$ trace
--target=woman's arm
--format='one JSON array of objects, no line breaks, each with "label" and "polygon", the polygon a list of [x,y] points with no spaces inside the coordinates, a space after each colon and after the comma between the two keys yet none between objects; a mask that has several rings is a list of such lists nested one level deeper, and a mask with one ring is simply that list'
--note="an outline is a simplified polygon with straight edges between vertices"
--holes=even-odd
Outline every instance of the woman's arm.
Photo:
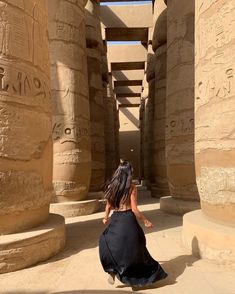
[{"label": "woman's arm", "polygon": [[137,189],[135,185],[132,186],[131,199],[131,208],[136,217],[142,221],[146,227],[150,228],[154,226],[153,225],[143,214],[143,213],[140,212],[137,205]]},{"label": "woman's arm", "polygon": [[111,210],[111,206],[107,200],[105,208],[105,215],[102,221],[103,221],[103,224],[106,224],[107,223],[109,219],[109,215]]}]

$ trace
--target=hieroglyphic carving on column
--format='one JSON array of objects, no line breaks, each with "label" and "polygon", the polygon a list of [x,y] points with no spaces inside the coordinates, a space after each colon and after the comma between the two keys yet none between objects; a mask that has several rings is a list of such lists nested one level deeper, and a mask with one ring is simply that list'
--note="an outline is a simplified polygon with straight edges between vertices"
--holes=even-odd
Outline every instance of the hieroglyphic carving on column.
[{"label": "hieroglyphic carving on column", "polygon": [[20,1],[0,1],[0,129],[0,234],[12,233],[38,225],[47,219],[52,188],[52,155],[51,132],[51,105],[47,29],[47,16],[46,1],[36,0]]},{"label": "hieroglyphic carving on column", "polygon": [[51,84],[53,101],[53,129],[54,151],[54,161],[53,180],[56,197],[55,201],[68,201],[81,200],[85,198],[89,188],[91,169],[90,122],[90,118],[88,94],[87,71],[86,55],[84,9],[83,4],[79,1],[72,1],[66,0],[62,1],[56,0],[54,1],[48,0],[49,14],[49,29],[51,70],[52,80]]},{"label": "hieroglyphic carving on column", "polygon": [[93,0],[88,0],[85,9],[86,37],[87,54],[88,74],[89,93],[90,109],[91,131],[91,151],[92,167],[91,174],[90,191],[99,191],[102,189],[105,179],[105,150],[104,127],[104,116],[105,112],[104,107],[104,103],[102,79],[102,52],[103,46],[101,32],[101,25],[99,17],[100,11],[100,4]]},{"label": "hieroglyphic carving on column", "polygon": [[225,222],[229,224],[235,224],[235,120],[235,80],[234,76],[235,70],[235,32],[234,28],[235,18],[235,8],[233,0],[211,1],[201,1],[196,1],[196,48],[195,105],[195,141],[196,163],[196,172],[202,208],[205,213],[216,220]]},{"label": "hieroglyphic carving on column", "polygon": [[198,199],[198,194],[196,185],[194,161],[194,0],[183,0],[180,6],[176,0],[168,1],[167,12],[167,90],[166,113],[166,149],[167,171],[170,190],[172,196],[178,198],[189,199],[194,200]]}]

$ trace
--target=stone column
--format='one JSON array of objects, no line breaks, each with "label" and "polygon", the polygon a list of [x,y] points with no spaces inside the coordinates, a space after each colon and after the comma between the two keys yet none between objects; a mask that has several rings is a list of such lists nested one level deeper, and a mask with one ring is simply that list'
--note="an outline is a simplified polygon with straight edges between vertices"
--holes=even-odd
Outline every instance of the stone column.
[{"label": "stone column", "polygon": [[[80,0],[73,3],[67,0],[62,1],[56,0],[54,1],[48,0],[49,14],[49,28],[50,50],[51,72],[52,79],[51,84],[53,104],[53,122],[54,160],[53,179],[55,195],[54,202],[61,202],[56,204],[51,204],[51,211],[59,213],[67,217],[90,213],[94,207],[84,210],[84,202],[80,203],[79,201],[86,199],[89,188],[91,173],[91,153],[90,130],[90,117],[88,92],[85,32],[84,7]],[[93,205],[89,201],[86,205]]]},{"label": "stone column", "polygon": [[195,14],[196,22],[196,63],[195,86],[195,150],[196,174],[202,209],[184,215],[183,236],[185,243],[195,254],[224,263],[229,262],[235,262],[235,141],[234,137],[235,127],[235,80],[234,76],[235,62],[235,33],[233,25],[235,21],[234,8],[234,1],[230,0],[220,1],[197,1]]},{"label": "stone column", "polygon": [[166,112],[166,153],[167,173],[169,186],[172,197],[162,197],[160,205],[161,209],[171,213],[183,214],[192,210],[200,208],[199,203],[199,198],[196,183],[194,157],[194,4],[195,0],[183,0],[179,6],[178,0],[169,0],[167,8],[167,89]]},{"label": "stone column", "polygon": [[65,239],[64,230],[64,219],[56,215],[49,215],[49,209],[52,193],[52,143],[51,132],[52,110],[51,103],[48,46],[47,29],[47,15],[46,2],[42,0],[31,0],[22,4],[18,1],[12,5],[9,0],[0,3],[1,26],[0,35],[1,44],[0,53],[0,173],[0,273],[14,271],[31,265],[46,259],[55,254],[63,248]]},{"label": "stone column", "polygon": [[[115,170],[117,166],[116,159],[115,137],[115,129],[114,108],[114,104],[115,100],[113,90],[111,77],[106,74],[104,75],[103,76],[103,81],[105,100],[105,112],[106,110],[105,117],[105,143],[106,165],[106,179],[108,179],[112,175]],[[107,68],[106,65],[104,68],[108,69]],[[106,73],[108,73],[107,70]]]},{"label": "stone column", "polygon": [[156,197],[169,196],[170,194],[168,184],[166,168],[165,145],[165,129],[166,121],[165,117],[166,107],[166,77],[167,47],[167,11],[166,6],[163,0],[159,0],[155,2],[154,11],[154,15],[155,23],[152,44],[153,51],[155,52],[155,79],[154,112],[154,135],[154,162],[153,160],[154,170],[153,172],[154,176],[154,184],[151,188],[152,192],[152,196]]},{"label": "stone column", "polygon": [[88,0],[85,8],[86,30],[87,61],[88,69],[89,94],[91,126],[91,152],[92,164],[90,188],[90,195],[99,195],[105,180],[105,158],[104,125],[104,115],[105,117],[102,78],[102,54],[103,44],[102,40],[100,18],[99,19],[100,9],[100,4],[93,0]]},{"label": "stone column", "polygon": [[146,78],[146,74],[143,81],[143,87],[144,87],[142,95],[142,97],[144,100],[144,122],[143,141],[144,141],[143,148],[144,163],[143,164],[144,175],[143,185],[149,187],[149,162],[148,158],[149,140],[148,125],[149,125],[148,114],[149,116],[148,107],[149,109],[148,96],[149,93],[148,88],[148,84]]},{"label": "stone column", "polygon": [[114,123],[115,127],[114,131],[115,131],[114,135],[115,145],[115,160],[116,166],[118,166],[120,162],[120,158],[119,141],[119,130],[120,126],[119,117],[119,110],[116,101],[116,99],[113,99],[114,113]]},{"label": "stone column", "polygon": [[154,126],[153,128],[154,122],[154,107],[155,85],[155,56],[153,52],[149,49],[149,51],[147,61],[146,77],[148,84],[148,108],[147,106],[148,113],[147,118],[148,122],[146,128],[146,132],[148,132],[148,150],[147,154],[148,166],[148,180],[150,181],[150,185],[153,185],[154,181],[154,167],[153,163],[154,157]]},{"label": "stone column", "polygon": [[140,179],[143,180],[144,180],[144,138],[145,120],[145,100],[143,99],[141,99],[140,110],[139,121],[140,119]]}]

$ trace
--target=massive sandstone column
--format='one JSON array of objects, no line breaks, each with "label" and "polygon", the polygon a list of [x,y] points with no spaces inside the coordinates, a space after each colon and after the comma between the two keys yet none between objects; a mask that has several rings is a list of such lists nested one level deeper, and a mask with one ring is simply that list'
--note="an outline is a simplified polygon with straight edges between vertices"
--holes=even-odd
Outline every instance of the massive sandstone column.
[{"label": "massive sandstone column", "polygon": [[161,209],[170,212],[181,214],[199,208],[199,198],[196,185],[194,155],[194,0],[182,0],[180,6],[177,0],[169,0],[167,8],[167,88],[166,111],[166,153],[167,173],[170,192],[172,197],[167,197],[161,198]]},{"label": "massive sandstone column", "polygon": [[153,125],[154,133],[154,157],[153,164],[154,186],[152,186],[152,196],[158,197],[165,196],[170,194],[168,185],[166,168],[165,147],[165,129],[166,121],[165,123],[166,101],[166,77],[167,47],[167,11],[166,6],[163,0],[159,0],[155,2],[154,11],[154,19],[156,20],[154,30],[152,44],[153,51],[155,52],[155,84],[154,107],[154,127]]},{"label": "massive sandstone column", "polygon": [[186,245],[192,249],[193,253],[199,254],[203,257],[214,259],[223,263],[227,261],[235,263],[235,137],[235,80],[234,76],[235,62],[235,31],[233,25],[235,21],[234,6],[234,0],[209,1],[196,1],[196,65],[195,88],[195,154],[197,183],[200,196],[202,209],[184,215],[183,235]]},{"label": "massive sandstone column", "polygon": [[102,79],[102,55],[103,43],[101,33],[101,27],[99,15],[100,11],[99,3],[93,0],[88,0],[85,9],[86,31],[87,58],[89,90],[90,111],[91,125],[91,152],[92,164],[90,188],[90,192],[97,192],[103,189],[102,188],[105,180],[105,156],[104,121],[105,114]]},{"label": "massive sandstone column", "polygon": [[106,178],[109,178],[113,173],[117,167],[117,160],[116,155],[117,149],[115,145],[116,139],[115,131],[116,133],[116,131],[114,111],[114,105],[116,105],[116,103],[113,91],[111,76],[110,76],[108,80],[108,83],[105,83],[106,87],[106,101],[105,105],[106,107],[105,124],[105,128],[106,150]]},{"label": "massive sandstone column", "polygon": [[148,121],[146,127],[146,131],[148,134],[148,149],[147,153],[148,169],[148,175],[147,177],[151,185],[154,184],[154,167],[153,163],[154,157],[154,126],[153,128],[154,120],[154,107],[155,85],[155,55],[149,50],[147,61],[146,80],[147,78],[148,86],[148,105],[147,109],[148,113],[147,118]]},{"label": "massive sandstone column", "polygon": [[143,180],[144,180],[144,139],[145,121],[145,101],[142,97],[140,107],[139,121],[140,121],[139,125],[140,123],[140,179]]},{"label": "massive sandstone column", "polygon": [[49,215],[49,209],[52,193],[52,149],[51,126],[52,115],[50,89],[49,61],[48,50],[46,1],[40,0],[29,0],[23,4],[17,0],[12,6],[11,1],[0,2],[1,27],[0,32],[0,123],[0,273],[8,272],[26,267],[50,257],[63,248],[64,244],[64,220],[61,216]]},{"label": "massive sandstone column", "polygon": [[61,203],[51,205],[51,211],[60,213],[67,217],[74,216],[86,213],[90,213],[90,208],[86,211],[84,211],[83,203],[76,202],[87,198],[90,183],[91,171],[91,153],[90,130],[90,115],[88,93],[87,70],[85,34],[84,5],[79,0],[74,3],[68,0],[61,1],[57,0],[52,1],[48,0],[49,14],[49,29],[51,70],[52,82],[51,82],[53,105],[53,129],[54,151],[53,179],[55,194],[55,202]]}]

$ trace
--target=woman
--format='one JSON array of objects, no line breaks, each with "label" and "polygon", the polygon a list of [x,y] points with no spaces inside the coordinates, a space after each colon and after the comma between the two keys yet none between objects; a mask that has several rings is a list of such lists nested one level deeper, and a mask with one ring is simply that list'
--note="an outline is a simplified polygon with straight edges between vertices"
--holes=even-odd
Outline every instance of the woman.
[{"label": "woman", "polygon": [[[168,277],[158,262],[153,259],[146,248],[146,241],[144,233],[137,220],[142,221],[147,228],[153,227],[152,223],[138,210],[137,203],[137,190],[135,186],[132,182],[132,175],[133,171],[129,161],[121,160],[120,164],[111,179],[106,185],[105,193],[105,197],[107,201],[105,211],[105,215],[103,219],[103,223],[108,225],[101,236],[99,243],[99,250],[100,258],[104,271],[109,273],[109,283],[114,284],[115,275],[123,284],[134,286],[144,286]],[[109,215],[112,208],[114,211],[109,222]]]}]

